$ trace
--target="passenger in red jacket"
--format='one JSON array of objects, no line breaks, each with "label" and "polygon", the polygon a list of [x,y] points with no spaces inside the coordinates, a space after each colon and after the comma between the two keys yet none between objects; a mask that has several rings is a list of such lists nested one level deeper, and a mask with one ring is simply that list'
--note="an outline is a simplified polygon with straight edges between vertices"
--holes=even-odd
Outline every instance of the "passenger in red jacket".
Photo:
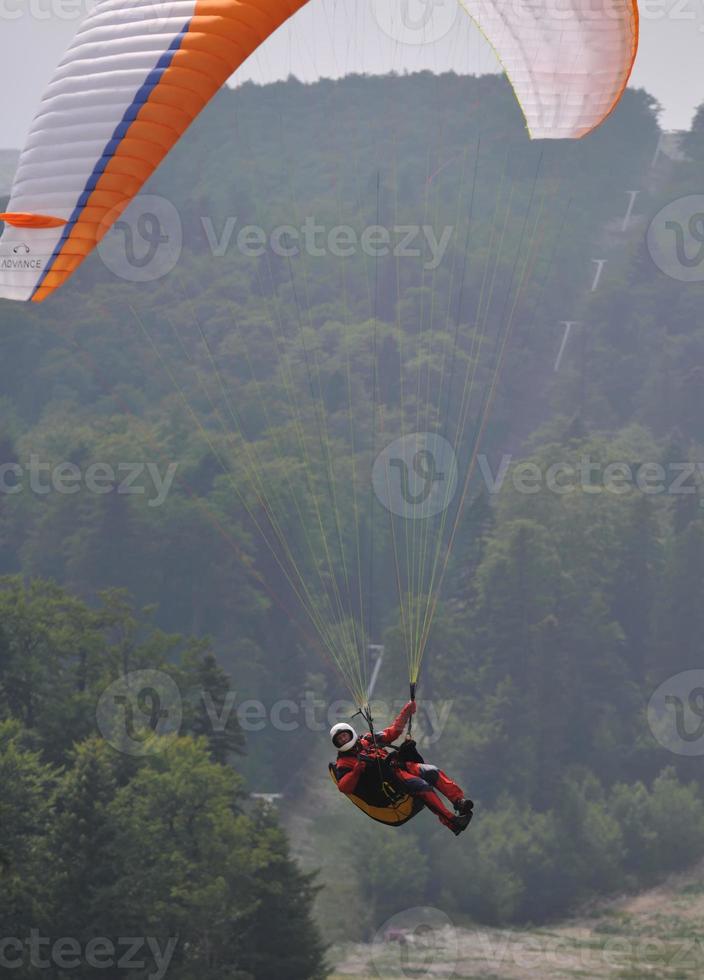
[{"label": "passenger in red jacket", "polygon": [[[462,789],[441,770],[434,766],[422,762],[408,761],[400,762],[385,748],[400,737],[408,720],[416,711],[416,701],[409,701],[391,726],[381,731],[358,736],[353,727],[347,723],[336,724],[330,731],[331,739],[338,752],[335,769],[339,791],[345,794],[353,794],[366,766],[373,765],[381,759],[388,760],[400,788],[410,795],[419,797],[431,811],[437,815],[440,821],[457,835],[467,828],[473,814],[473,802],[464,796]],[[438,796],[438,791],[452,803],[456,813],[452,813]]]}]

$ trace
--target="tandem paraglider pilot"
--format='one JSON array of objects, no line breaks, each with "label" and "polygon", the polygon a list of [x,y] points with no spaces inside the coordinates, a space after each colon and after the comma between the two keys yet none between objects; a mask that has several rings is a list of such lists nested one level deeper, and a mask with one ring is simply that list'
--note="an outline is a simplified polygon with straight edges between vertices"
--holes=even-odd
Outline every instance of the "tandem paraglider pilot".
[{"label": "tandem paraglider pilot", "polygon": [[[400,736],[416,710],[416,702],[412,699],[404,707],[392,725],[379,732],[370,731],[360,737],[350,723],[340,723],[333,726],[329,734],[338,753],[335,763],[330,764],[330,773],[339,790],[373,819],[392,826],[401,826],[426,807],[436,815],[441,823],[458,836],[466,829],[473,817],[473,802],[465,796],[460,786],[436,766],[425,763],[410,736],[397,748],[391,746]],[[453,805],[454,813],[444,804],[439,793]]]}]

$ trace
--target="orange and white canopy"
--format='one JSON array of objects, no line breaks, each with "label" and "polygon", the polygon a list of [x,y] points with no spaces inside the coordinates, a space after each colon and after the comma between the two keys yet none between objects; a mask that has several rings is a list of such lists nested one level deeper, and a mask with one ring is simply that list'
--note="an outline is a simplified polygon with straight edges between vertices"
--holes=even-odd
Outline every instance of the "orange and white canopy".
[{"label": "orange and white canopy", "polygon": [[[201,110],[245,59],[308,0],[96,0],[45,92],[22,152],[0,238],[0,298],[40,302],[62,285],[95,247]],[[637,50],[638,24],[636,0],[460,0],[492,44],[513,85],[533,138],[578,138],[597,126],[617,103],[627,83]]]}]

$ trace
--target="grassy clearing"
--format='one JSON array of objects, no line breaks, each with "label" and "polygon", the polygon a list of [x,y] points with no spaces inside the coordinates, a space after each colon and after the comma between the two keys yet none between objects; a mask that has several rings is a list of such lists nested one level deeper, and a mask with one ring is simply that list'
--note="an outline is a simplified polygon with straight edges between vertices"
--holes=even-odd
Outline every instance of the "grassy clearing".
[{"label": "grassy clearing", "polygon": [[613,978],[617,980],[640,980],[649,976],[661,980],[692,980],[704,976],[704,864],[686,874],[673,876],[654,889],[598,904],[559,925],[538,929],[494,929],[482,927],[460,927],[431,932],[415,942],[388,941],[375,944],[350,944],[333,948],[330,959],[334,966],[333,980],[385,980],[398,977],[419,978],[453,977],[469,980],[524,980],[528,978]]}]

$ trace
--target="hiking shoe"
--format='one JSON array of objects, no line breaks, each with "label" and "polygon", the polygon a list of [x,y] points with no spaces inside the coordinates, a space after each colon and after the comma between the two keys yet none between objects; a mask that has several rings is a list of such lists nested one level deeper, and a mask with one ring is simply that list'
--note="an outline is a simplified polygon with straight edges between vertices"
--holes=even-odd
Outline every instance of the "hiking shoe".
[{"label": "hiking shoe", "polygon": [[468,814],[472,814],[474,804],[472,800],[467,798],[462,798],[454,803],[453,805],[458,814],[464,815]]},{"label": "hiking shoe", "polygon": [[469,813],[464,815],[455,817],[452,820],[448,825],[449,829],[458,837],[464,830],[466,830],[470,823],[473,815]]}]

